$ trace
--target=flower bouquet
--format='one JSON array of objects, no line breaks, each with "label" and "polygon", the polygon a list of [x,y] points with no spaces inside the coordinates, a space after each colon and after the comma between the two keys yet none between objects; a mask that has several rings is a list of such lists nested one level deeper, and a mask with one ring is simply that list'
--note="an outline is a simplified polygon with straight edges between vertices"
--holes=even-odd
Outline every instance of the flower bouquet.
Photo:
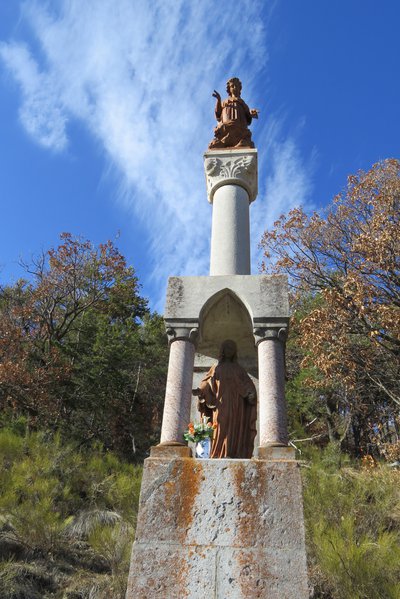
[{"label": "flower bouquet", "polygon": [[209,417],[203,416],[199,423],[189,423],[188,430],[184,432],[183,436],[186,441],[190,441],[196,444],[196,457],[201,458],[209,458],[211,451],[211,442],[215,428],[218,426],[209,422]]},{"label": "flower bouquet", "polygon": [[212,439],[214,431],[216,425],[209,422],[209,418],[204,415],[199,423],[189,423],[188,430],[184,432],[183,436],[186,441],[190,441],[196,443],[208,438]]}]

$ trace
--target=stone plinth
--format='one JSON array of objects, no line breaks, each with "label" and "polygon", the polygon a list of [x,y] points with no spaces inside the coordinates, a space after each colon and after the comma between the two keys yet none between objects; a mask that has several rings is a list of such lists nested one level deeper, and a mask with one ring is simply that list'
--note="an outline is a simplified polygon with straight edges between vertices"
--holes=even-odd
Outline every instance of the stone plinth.
[{"label": "stone plinth", "polygon": [[209,460],[148,458],[145,463],[136,538],[133,549],[126,599],[208,599],[212,597],[219,599],[304,599],[308,596],[300,472],[296,461],[280,457],[277,461],[255,460]]}]

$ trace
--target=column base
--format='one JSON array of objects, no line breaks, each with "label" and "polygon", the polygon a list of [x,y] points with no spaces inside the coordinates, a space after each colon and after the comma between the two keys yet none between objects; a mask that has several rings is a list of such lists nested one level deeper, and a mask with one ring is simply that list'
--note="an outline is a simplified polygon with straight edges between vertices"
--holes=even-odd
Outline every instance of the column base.
[{"label": "column base", "polygon": [[183,458],[187,457],[188,458],[192,457],[192,451],[187,445],[176,442],[166,442],[150,448],[150,457],[157,458],[169,458],[176,457]]},{"label": "column base", "polygon": [[295,460],[295,450],[292,446],[278,445],[273,446],[263,446],[258,448],[258,459],[262,460],[277,461],[290,461]]}]

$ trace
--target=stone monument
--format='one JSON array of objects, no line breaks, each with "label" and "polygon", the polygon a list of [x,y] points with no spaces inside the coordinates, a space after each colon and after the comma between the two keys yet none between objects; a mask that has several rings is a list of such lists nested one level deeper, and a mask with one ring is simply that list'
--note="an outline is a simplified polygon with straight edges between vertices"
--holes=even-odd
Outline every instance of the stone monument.
[{"label": "stone monument", "polygon": [[[257,197],[257,155],[248,126],[259,113],[249,109],[240,96],[241,84],[236,77],[227,83],[228,99],[223,102],[217,92],[216,116],[218,123],[204,161],[208,199],[212,206],[210,277],[169,277],[164,318],[170,345],[170,355],[160,444],[152,448],[150,457],[145,461],[135,541],[133,547],[126,599],[244,599],[307,599],[308,591],[300,472],[292,449],[289,445],[286,418],[284,356],[289,317],[287,280],[285,276],[250,275],[249,206]],[[199,419],[200,413],[209,415],[217,425],[211,459],[195,459],[182,437],[191,419]]]}]

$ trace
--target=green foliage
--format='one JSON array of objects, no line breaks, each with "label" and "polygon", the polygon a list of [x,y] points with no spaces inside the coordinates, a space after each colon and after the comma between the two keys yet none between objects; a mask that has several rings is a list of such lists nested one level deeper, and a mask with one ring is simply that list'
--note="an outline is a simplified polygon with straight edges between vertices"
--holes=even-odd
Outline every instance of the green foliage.
[{"label": "green foliage", "polygon": [[84,318],[78,343],[69,339],[64,348],[74,363],[69,384],[62,390],[73,437],[78,439],[99,440],[106,446],[131,460],[134,452],[135,459],[140,461],[146,456],[149,446],[158,440],[166,374],[168,347],[165,340],[164,325],[159,315],[147,315],[139,325],[131,318],[120,320],[110,320],[108,316],[91,311]]},{"label": "green foliage", "polygon": [[57,599],[84,597],[99,598],[108,596],[117,599],[124,597],[130,550],[135,528],[142,468],[121,462],[112,452],[104,451],[100,445],[85,447],[84,451],[62,443],[59,436],[50,437],[40,433],[33,433],[23,437],[4,428],[0,433],[0,597],[10,599],[32,599],[50,597]]},{"label": "green foliage", "polygon": [[[328,438],[328,432],[326,420],[326,407],[322,390],[314,384],[320,377],[320,373],[312,366],[305,367],[302,365],[306,352],[301,346],[301,336],[299,330],[299,324],[309,311],[319,305],[320,299],[309,294],[297,299],[292,298],[292,308],[293,314],[290,327],[289,335],[286,345],[286,372],[287,376],[286,397],[288,412],[288,423],[291,439],[296,441],[303,439],[320,443],[326,445]],[[299,449],[303,450],[303,446],[298,445]]]},{"label": "green foliage", "polygon": [[90,534],[88,538],[88,542],[95,552],[103,557],[111,572],[114,586],[122,586],[125,588],[130,559],[133,531],[132,527],[122,522],[112,526],[97,525]]},{"label": "green foliage", "polygon": [[328,452],[322,452],[319,459],[315,450],[313,466],[304,470],[304,499],[309,565],[315,598],[348,599],[400,599],[400,472],[391,470],[384,466],[360,470],[353,467],[337,468],[338,449],[332,446]]},{"label": "green foliage", "polygon": [[[0,436],[0,463],[3,467],[11,464],[15,461],[23,456],[25,444],[25,440],[20,436],[19,436],[9,429],[2,429]],[[1,468],[0,471],[0,482],[1,480],[1,476],[5,474],[6,471]]]},{"label": "green foliage", "polygon": [[309,380],[314,374],[311,369],[299,369],[297,373],[289,380],[286,386],[286,397],[288,409],[288,416],[289,428],[293,437],[309,437],[307,426],[316,418],[323,419],[323,404],[319,399],[319,395],[309,384]]}]

